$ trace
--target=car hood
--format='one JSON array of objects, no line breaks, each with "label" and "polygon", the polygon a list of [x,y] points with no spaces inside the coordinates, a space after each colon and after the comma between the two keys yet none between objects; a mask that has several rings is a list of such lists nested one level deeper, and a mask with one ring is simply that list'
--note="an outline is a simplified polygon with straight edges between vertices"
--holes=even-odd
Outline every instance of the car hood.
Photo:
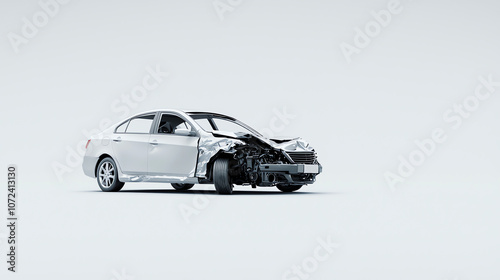
[{"label": "car hood", "polygon": [[216,137],[220,138],[221,137],[226,138],[237,139],[247,143],[251,143],[253,141],[257,141],[261,143],[276,149],[287,151],[298,151],[296,152],[305,151],[314,151],[313,147],[309,145],[309,143],[299,137],[294,138],[286,137],[274,137],[270,139],[263,136],[246,133],[239,132],[235,133],[233,132],[217,131],[213,131],[212,134]]}]

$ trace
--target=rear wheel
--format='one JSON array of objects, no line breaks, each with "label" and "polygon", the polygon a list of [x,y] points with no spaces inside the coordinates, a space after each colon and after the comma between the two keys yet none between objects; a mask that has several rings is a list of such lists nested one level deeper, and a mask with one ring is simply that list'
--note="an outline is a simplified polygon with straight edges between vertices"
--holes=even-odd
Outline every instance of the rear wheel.
[{"label": "rear wheel", "polygon": [[303,186],[301,185],[277,185],[277,187],[280,191],[285,192],[293,192],[298,190]]},{"label": "rear wheel", "polygon": [[216,191],[220,194],[231,194],[233,190],[233,185],[229,173],[229,159],[225,158],[219,158],[214,162],[213,169],[213,181],[215,185]]},{"label": "rear wheel", "polygon": [[118,173],[116,165],[113,159],[107,157],[102,160],[99,164],[97,171],[97,181],[99,186],[102,191],[107,192],[116,192],[121,190],[125,183],[119,181],[118,177]]},{"label": "rear wheel", "polygon": [[185,184],[177,183],[173,183],[171,184],[173,188],[179,191],[183,191],[191,189],[194,185],[195,184]]}]

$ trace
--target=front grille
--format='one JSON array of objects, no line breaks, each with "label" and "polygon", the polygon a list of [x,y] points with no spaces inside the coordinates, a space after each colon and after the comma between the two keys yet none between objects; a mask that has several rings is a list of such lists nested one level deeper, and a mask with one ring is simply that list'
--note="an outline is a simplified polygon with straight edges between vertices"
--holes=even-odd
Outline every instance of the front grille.
[{"label": "front grille", "polygon": [[316,161],[316,156],[315,152],[311,151],[305,151],[301,152],[287,152],[287,153],[295,163],[302,164],[314,164]]}]

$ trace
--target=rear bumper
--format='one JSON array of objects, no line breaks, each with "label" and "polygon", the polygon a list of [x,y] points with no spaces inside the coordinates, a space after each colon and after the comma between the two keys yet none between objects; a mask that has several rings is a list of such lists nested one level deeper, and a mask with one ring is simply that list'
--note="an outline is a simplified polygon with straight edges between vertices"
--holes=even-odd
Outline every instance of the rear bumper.
[{"label": "rear bumper", "polygon": [[99,158],[98,157],[84,156],[83,160],[82,167],[84,174],[90,177],[94,178],[96,177],[95,170],[97,162]]}]

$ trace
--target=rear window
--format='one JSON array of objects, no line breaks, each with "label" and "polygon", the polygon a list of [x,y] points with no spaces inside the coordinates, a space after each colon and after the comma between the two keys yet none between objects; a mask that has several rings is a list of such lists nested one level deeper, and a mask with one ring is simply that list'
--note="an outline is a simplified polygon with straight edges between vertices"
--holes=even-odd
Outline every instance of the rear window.
[{"label": "rear window", "polygon": [[153,122],[154,116],[155,115],[145,115],[147,116],[142,116],[131,119],[129,122],[125,132],[128,133],[149,133]]},{"label": "rear window", "polygon": [[117,133],[124,133],[127,127],[128,123],[128,121],[125,122],[117,127],[115,131]]}]

